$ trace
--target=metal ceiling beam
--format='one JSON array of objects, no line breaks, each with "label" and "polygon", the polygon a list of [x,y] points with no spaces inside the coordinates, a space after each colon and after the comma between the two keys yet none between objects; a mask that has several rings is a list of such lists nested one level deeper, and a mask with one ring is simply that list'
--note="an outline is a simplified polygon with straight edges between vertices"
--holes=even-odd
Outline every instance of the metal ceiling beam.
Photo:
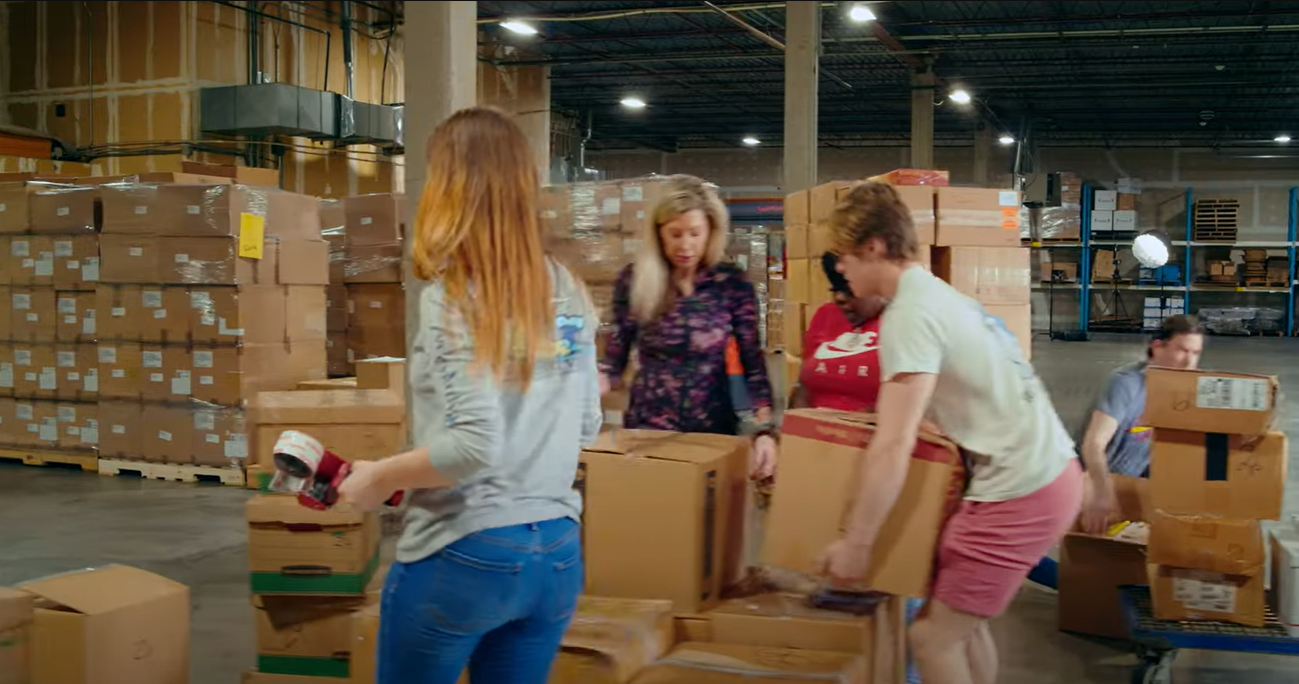
[{"label": "metal ceiling beam", "polygon": [[[712,11],[739,27],[768,45],[780,51],[783,55],[786,51],[785,44],[762,31],[740,18],[723,9],[712,2],[705,0],[703,4]],[[849,90],[856,90],[853,86],[843,79],[821,68],[819,73]]]}]

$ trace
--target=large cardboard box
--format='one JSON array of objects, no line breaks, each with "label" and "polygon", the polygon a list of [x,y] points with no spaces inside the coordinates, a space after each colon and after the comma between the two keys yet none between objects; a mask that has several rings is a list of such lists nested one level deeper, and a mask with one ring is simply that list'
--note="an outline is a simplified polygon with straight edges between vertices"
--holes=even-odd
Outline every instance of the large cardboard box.
[{"label": "large cardboard box", "polygon": [[349,246],[397,244],[401,239],[401,203],[404,196],[386,193],[347,197],[343,200],[346,222],[346,241]]},{"label": "large cardboard box", "polygon": [[986,313],[1000,320],[1005,327],[1018,341],[1026,359],[1031,359],[1033,334],[1032,327],[1032,315],[1031,304],[1024,303],[1022,304],[987,304],[983,307]]},{"label": "large cardboard box", "polygon": [[1299,637],[1299,529],[1293,524],[1279,526],[1272,531],[1271,550],[1271,572],[1272,606],[1278,618],[1291,637]]},{"label": "large cardboard box", "polygon": [[269,494],[254,496],[244,507],[249,526],[249,556],[252,592],[256,594],[303,595],[364,595],[370,580],[378,568],[380,531],[377,515],[338,508],[325,511],[312,510],[300,505],[294,496]]},{"label": "large cardboard box", "polygon": [[1019,223],[1020,200],[1018,191],[977,188],[939,187],[936,191],[936,246],[1016,246],[1020,244]]},{"label": "large cardboard box", "polygon": [[256,629],[258,670],[263,673],[343,678],[349,677],[351,656],[356,640],[357,613],[369,603],[377,603],[377,597],[333,597],[270,596],[256,595],[253,599]]},{"label": "large cardboard box", "polygon": [[960,292],[984,304],[1011,305],[1026,305],[1030,303],[1031,285],[1030,262],[1030,249],[1015,247],[936,247],[932,255],[933,271],[936,276],[949,283]]},{"label": "large cardboard box", "polygon": [[1148,569],[1154,615],[1157,619],[1175,621],[1204,621],[1227,622],[1261,628],[1265,623],[1265,575],[1260,571],[1252,575],[1231,575],[1209,571],[1152,565]]},{"label": "large cardboard box", "polygon": [[190,596],[188,587],[166,578],[131,567],[116,565],[95,569],[72,572],[26,583],[18,588],[37,598],[32,643],[32,684],[184,684],[189,681]]},{"label": "large cardboard box", "polygon": [[394,390],[350,389],[267,392],[259,393],[251,404],[254,425],[253,463],[271,464],[273,446],[280,434],[288,430],[302,431],[319,440],[325,448],[348,460],[375,460],[399,453],[407,443],[405,402],[402,388]]},{"label": "large cardboard box", "polygon": [[207,164],[195,162],[184,161],[181,168],[185,173],[202,175],[226,177],[234,180],[237,184],[278,188],[280,184],[280,170],[276,169],[229,165]]},{"label": "large cardboard box", "polygon": [[246,237],[260,233],[264,236],[288,240],[320,240],[319,200],[315,197],[272,189],[222,183],[216,184],[127,183],[101,186],[97,189],[102,201],[104,233],[188,237]]},{"label": "large cardboard box", "polygon": [[[829,544],[840,538],[859,486],[862,451],[873,436],[873,416],[815,409],[802,409],[786,412],[782,432],[780,476],[774,488],[763,547],[763,562],[774,566],[811,575],[819,574],[817,558]],[[912,455],[906,482],[874,545],[872,567],[863,582],[873,590],[904,596],[926,597],[931,577],[934,552],[942,526],[964,491],[964,479],[957,466],[961,460],[956,446],[934,435],[923,432]]]},{"label": "large cardboard box", "polygon": [[1147,396],[1145,422],[1152,427],[1212,433],[1259,435],[1269,432],[1274,422],[1276,398],[1279,386],[1277,377],[1203,370],[1178,370],[1162,368],[1149,368],[1146,373]]},{"label": "large cardboard box", "polygon": [[864,657],[857,654],[812,650],[786,649],[744,645],[690,642],[678,645],[664,660],[644,670],[632,680],[632,684],[808,684],[830,681],[840,684],[865,684],[869,681]]},{"label": "large cardboard box", "polygon": [[31,637],[32,624],[34,617],[34,597],[28,593],[0,587],[0,684],[30,684]]},{"label": "large cardboard box", "polygon": [[[355,641],[351,659],[351,671],[350,684],[374,684],[377,671],[377,651],[380,620],[380,604],[376,602],[367,606],[356,614]],[[248,673],[245,677],[244,684],[324,684],[318,678],[294,677],[283,675],[268,675],[257,673]],[[456,684],[469,684],[467,670],[461,676]]]},{"label": "large cardboard box", "polygon": [[730,436],[633,430],[602,433],[597,444],[582,450],[577,484],[584,496],[584,543],[588,593],[607,597],[669,599],[679,612],[699,612],[718,604],[722,589],[739,576],[741,570],[749,441]]},{"label": "large cardboard box", "polygon": [[[1058,583],[1058,627],[1063,631],[1119,639],[1129,638],[1126,621],[1122,611],[1119,586],[1139,585],[1147,583],[1146,543],[1139,535],[1091,535],[1076,528],[1063,538],[1060,549]],[[1111,523],[1144,523],[1153,513],[1149,501],[1148,480],[1111,475],[1118,502],[1117,510],[1112,514]]]},{"label": "large cardboard box", "polygon": [[582,596],[578,601],[576,613],[562,640],[560,651],[552,668],[548,684],[623,684],[667,653],[674,643],[674,628],[671,602],[666,600],[624,599]]},{"label": "large cardboard box", "polygon": [[99,279],[99,241],[97,235],[57,236],[52,240],[54,260],[53,286],[62,291],[93,291]]},{"label": "large cardboard box", "polygon": [[1150,482],[1153,507],[1168,513],[1213,515],[1236,518],[1268,520],[1280,519],[1288,470],[1288,439],[1284,433],[1272,432],[1256,438],[1239,435],[1194,432],[1157,428],[1151,447]]},{"label": "large cardboard box", "polygon": [[1151,524],[1148,555],[1150,564],[1211,571],[1234,575],[1252,575],[1263,571],[1266,553],[1259,521],[1196,515],[1176,515],[1157,510]]},{"label": "large cardboard box", "polygon": [[807,225],[812,223],[809,191],[801,190],[787,195],[784,202],[783,221],[786,226]]}]

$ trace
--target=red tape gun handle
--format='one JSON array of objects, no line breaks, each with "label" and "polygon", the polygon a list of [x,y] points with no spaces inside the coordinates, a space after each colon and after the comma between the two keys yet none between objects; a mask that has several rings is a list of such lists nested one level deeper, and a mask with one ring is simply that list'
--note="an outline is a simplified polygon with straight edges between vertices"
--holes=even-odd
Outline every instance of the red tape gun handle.
[{"label": "red tape gun handle", "polygon": [[[338,475],[335,480],[335,489],[351,474],[351,464],[346,464],[341,467]],[[405,491],[399,491],[395,493],[384,502],[386,505],[395,507],[400,505],[404,498]]]},{"label": "red tape gun handle", "polygon": [[398,491],[391,496],[385,503],[386,505],[394,507],[398,506],[403,502],[405,491]]}]

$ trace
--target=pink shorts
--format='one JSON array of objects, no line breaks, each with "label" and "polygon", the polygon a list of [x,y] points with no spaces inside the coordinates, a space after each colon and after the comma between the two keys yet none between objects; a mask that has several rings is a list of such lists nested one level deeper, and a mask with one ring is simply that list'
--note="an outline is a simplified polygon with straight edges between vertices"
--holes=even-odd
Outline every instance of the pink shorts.
[{"label": "pink shorts", "polygon": [[1083,472],[1075,459],[1052,483],[1029,495],[1002,502],[963,501],[959,510],[946,524],[937,554],[937,575],[931,596],[954,610],[989,619],[1000,614],[1008,607],[1028,574],[1070,528],[1079,515],[1083,491]]}]

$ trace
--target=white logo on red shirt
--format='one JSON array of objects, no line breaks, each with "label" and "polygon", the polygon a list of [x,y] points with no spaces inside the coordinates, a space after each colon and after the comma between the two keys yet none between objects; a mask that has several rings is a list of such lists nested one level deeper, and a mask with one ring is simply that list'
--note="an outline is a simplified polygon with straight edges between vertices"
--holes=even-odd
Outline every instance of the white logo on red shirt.
[{"label": "white logo on red shirt", "polygon": [[852,332],[844,333],[834,340],[820,345],[813,353],[813,358],[820,360],[831,360],[843,358],[878,350],[878,333],[869,331],[867,332]]}]

